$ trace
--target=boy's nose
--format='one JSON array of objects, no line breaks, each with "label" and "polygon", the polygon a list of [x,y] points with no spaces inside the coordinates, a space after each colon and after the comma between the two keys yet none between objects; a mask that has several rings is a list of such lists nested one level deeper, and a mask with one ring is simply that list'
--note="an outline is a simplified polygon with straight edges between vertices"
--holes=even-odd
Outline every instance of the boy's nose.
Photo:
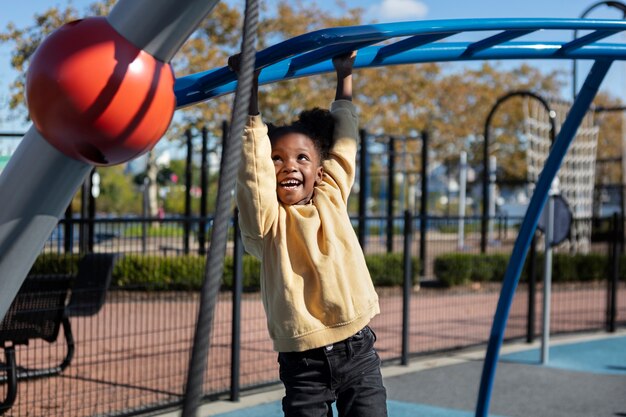
[{"label": "boy's nose", "polygon": [[283,166],[283,171],[287,172],[291,172],[295,171],[295,163],[294,163],[291,161],[286,161]]}]

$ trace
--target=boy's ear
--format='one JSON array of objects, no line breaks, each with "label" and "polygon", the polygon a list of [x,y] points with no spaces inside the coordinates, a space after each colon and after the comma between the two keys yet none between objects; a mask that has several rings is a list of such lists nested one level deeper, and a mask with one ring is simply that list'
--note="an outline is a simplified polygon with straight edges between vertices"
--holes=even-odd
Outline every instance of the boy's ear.
[{"label": "boy's ear", "polygon": [[315,185],[320,185],[322,182],[324,172],[323,167],[324,166],[319,166],[316,172]]}]

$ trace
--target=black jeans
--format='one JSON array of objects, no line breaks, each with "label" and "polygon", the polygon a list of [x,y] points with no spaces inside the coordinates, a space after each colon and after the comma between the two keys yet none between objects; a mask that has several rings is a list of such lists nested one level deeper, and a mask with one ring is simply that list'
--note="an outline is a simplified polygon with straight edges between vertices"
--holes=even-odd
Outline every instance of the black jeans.
[{"label": "black jeans", "polygon": [[365,327],[355,335],[343,341],[324,347],[301,352],[282,352],[277,356],[280,367],[280,379],[284,383],[286,394],[281,403],[285,417],[332,417],[332,404],[335,400],[340,417],[387,417],[386,391],[383,385],[380,369],[380,359],[374,348],[376,337],[369,327]]}]

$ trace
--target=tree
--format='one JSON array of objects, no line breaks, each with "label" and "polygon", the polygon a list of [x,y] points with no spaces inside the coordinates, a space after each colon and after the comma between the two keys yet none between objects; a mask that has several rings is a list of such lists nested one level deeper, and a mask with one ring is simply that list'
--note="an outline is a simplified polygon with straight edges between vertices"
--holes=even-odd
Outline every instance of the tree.
[{"label": "tree", "polygon": [[137,197],[137,187],[133,182],[131,177],[124,172],[124,167],[120,165],[115,166],[102,167],[97,170],[101,178],[101,193],[97,200],[96,206],[99,212],[104,213],[120,215],[133,214],[142,214],[142,199]]},{"label": "tree", "polygon": [[[373,132],[383,132],[404,136],[423,131],[430,133],[433,158],[452,167],[456,165],[460,150],[469,151],[470,164],[481,166],[483,125],[490,110],[500,96],[515,89],[526,89],[548,97],[558,95],[563,83],[561,73],[555,72],[545,75],[535,68],[523,63],[511,70],[502,70],[499,63],[484,62],[480,65],[460,68],[454,64],[428,63],[359,70],[355,79],[356,102],[359,106],[361,126]],[[242,18],[240,9],[221,1],[183,45],[171,62],[178,77],[224,66],[229,56],[238,52],[240,45]],[[349,7],[338,1],[335,13],[324,12],[313,1],[279,2],[264,7],[259,28],[258,50],[295,36],[321,28],[361,24],[363,9]],[[326,74],[279,82],[261,87],[260,104],[265,118],[277,124],[292,121],[301,110],[314,106],[326,106],[334,96],[334,75]],[[56,27],[80,15],[69,3],[63,10],[52,8],[36,16],[32,25],[22,28],[10,25],[0,35],[0,41],[15,43],[11,64],[21,74],[11,85],[11,108],[25,113],[24,76],[30,58],[38,43]],[[512,102],[501,108],[492,122],[497,134],[495,140],[499,147],[500,177],[511,180],[525,178],[525,167],[520,154],[524,151],[519,134],[523,117],[518,103]],[[229,120],[232,107],[232,95],[227,95],[179,110],[166,136],[168,140],[179,141],[183,139],[185,130],[190,129],[196,134],[205,126],[214,137],[220,137],[222,120]],[[408,170],[418,170],[421,164],[418,140],[406,144],[411,155]],[[102,15],[108,13],[114,1],[93,2],[84,15]],[[152,198],[156,201],[156,172],[148,162]],[[606,138],[613,143],[619,143],[619,138]],[[405,144],[398,143],[398,152]]]}]

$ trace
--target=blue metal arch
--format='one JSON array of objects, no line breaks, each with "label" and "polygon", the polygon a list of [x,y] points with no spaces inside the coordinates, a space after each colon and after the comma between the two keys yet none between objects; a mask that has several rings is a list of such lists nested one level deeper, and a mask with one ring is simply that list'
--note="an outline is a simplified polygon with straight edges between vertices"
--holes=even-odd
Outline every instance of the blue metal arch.
[{"label": "blue metal arch", "polygon": [[[511,305],[530,243],[548,195],[548,191],[579,126],[613,61],[626,59],[626,45],[622,43],[604,43],[598,42],[626,29],[626,22],[614,20],[566,19],[473,19],[407,22],[324,29],[296,37],[257,52],[257,67],[262,69],[259,80],[261,84],[333,71],[332,56],[355,49],[359,50],[354,66],[358,68],[426,62],[501,59],[589,59],[595,62],[554,143],[538,181],[508,263],[489,339],[476,407],[475,417],[487,417],[498,357]],[[204,72],[179,78],[174,86],[179,108],[235,91],[235,75],[226,66]],[[586,35],[568,42],[519,40],[534,32],[551,33],[558,30],[589,31]],[[439,42],[461,32],[490,32],[482,40],[471,42]],[[395,38],[402,38],[394,43],[375,45]],[[555,35],[546,35],[553,40]]]},{"label": "blue metal arch", "polygon": [[[259,82],[263,84],[333,71],[331,58],[340,53],[359,49],[355,67],[360,68],[427,62],[508,59],[626,59],[626,45],[622,43],[600,43],[599,41],[626,29],[626,22],[615,20],[509,18],[505,19],[470,19],[404,22],[323,29],[295,37],[257,52],[256,67],[262,69]],[[176,80],[175,91],[178,107],[183,107],[235,91],[236,75],[225,66],[219,68],[181,77]],[[589,31],[585,36],[564,42],[523,40],[528,35],[539,32],[548,39],[558,31],[566,30]],[[481,40],[470,42],[440,42],[446,38],[468,32],[486,32]]]}]

